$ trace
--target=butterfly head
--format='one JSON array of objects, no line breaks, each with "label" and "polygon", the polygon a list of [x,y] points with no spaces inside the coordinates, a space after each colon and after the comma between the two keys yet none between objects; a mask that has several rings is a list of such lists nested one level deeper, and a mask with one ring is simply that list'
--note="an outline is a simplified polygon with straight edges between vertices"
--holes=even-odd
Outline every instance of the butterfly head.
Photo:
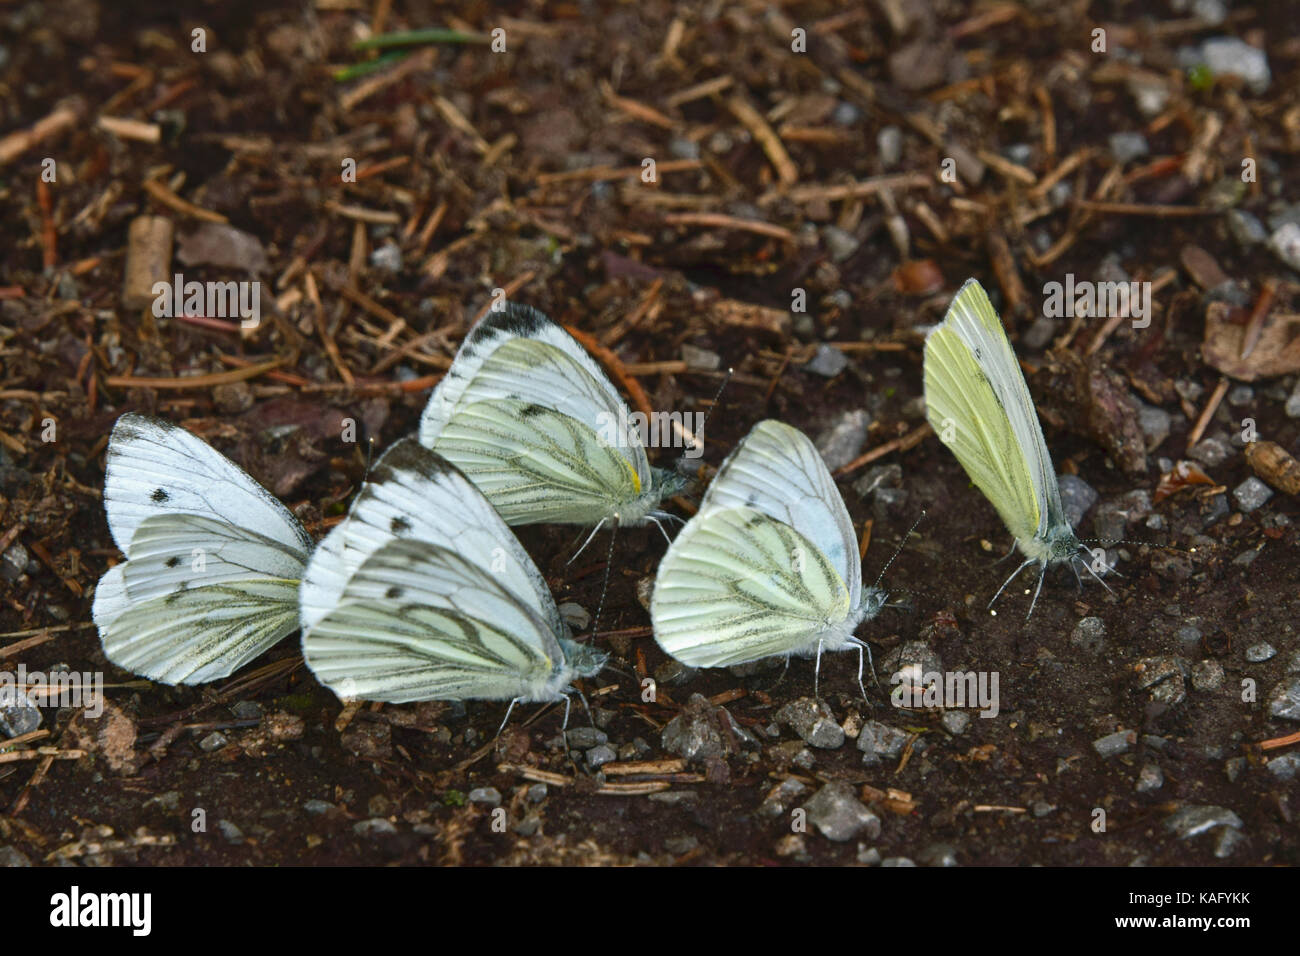
[{"label": "butterfly head", "polygon": [[583,678],[594,677],[604,669],[609,658],[609,653],[591,645],[567,639],[561,639],[560,644],[563,651],[566,665],[574,677]]},{"label": "butterfly head", "polygon": [[869,587],[864,590],[858,609],[860,614],[859,622],[874,619],[886,605],[889,595],[886,590],[876,587]]}]

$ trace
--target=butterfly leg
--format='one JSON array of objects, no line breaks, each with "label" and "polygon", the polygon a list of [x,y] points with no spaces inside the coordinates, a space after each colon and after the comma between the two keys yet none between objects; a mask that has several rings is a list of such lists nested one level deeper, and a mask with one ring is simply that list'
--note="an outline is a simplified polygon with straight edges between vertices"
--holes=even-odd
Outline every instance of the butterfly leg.
[{"label": "butterfly leg", "polygon": [[819,699],[819,677],[820,663],[822,652],[823,641],[819,639],[815,663],[814,684],[814,699]]},{"label": "butterfly leg", "polygon": [[607,518],[602,518],[590,533],[579,549],[569,560],[566,564],[570,564],[583,552],[603,526]]},{"label": "butterfly leg", "polygon": [[504,717],[499,727],[494,740],[498,740],[502,733],[516,704],[522,699],[517,697],[511,700]]},{"label": "butterfly leg", "polygon": [[[1108,592],[1113,593],[1113,591],[1099,575],[1093,569],[1089,562],[1084,561],[1084,567]],[[1116,569],[1107,565],[1103,565],[1108,572],[1119,574]]]},{"label": "butterfly leg", "polygon": [[1031,616],[1039,596],[1048,565],[1044,563],[1042,566],[1029,611],[1026,616],[1026,622]]},{"label": "butterfly leg", "polygon": [[647,520],[655,525],[664,537],[666,541],[670,546],[672,542],[659,520],[652,514],[647,516]]},{"label": "butterfly leg", "polygon": [[989,603],[988,607],[991,608],[1009,584],[1026,568],[1036,562],[1032,558],[1021,564],[1011,576],[1007,578]]}]

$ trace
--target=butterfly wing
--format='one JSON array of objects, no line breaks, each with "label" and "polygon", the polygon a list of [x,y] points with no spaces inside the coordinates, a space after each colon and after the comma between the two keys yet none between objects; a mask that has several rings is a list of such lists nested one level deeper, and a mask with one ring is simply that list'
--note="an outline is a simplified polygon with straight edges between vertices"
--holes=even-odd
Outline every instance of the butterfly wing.
[{"label": "butterfly wing", "polygon": [[928,420],[942,441],[951,449],[971,479],[991,501],[1014,537],[1025,545],[1044,534],[1050,514],[1063,514],[1055,475],[1036,412],[1020,367],[997,315],[981,285],[973,279],[966,282],[953,301],[944,321],[927,336],[924,355],[924,385]]},{"label": "butterfly wing", "polygon": [[504,399],[462,407],[444,429],[435,448],[461,469],[493,504],[507,524],[566,523],[590,525],[640,495],[643,485],[621,449],[611,446],[579,420],[537,404]]},{"label": "butterfly wing", "polygon": [[791,527],[819,548],[848,585],[851,603],[856,607],[861,595],[861,564],[851,518],[830,473],[813,443],[799,430],[774,420],[765,420],[754,427],[721,466],[700,504],[700,515],[714,508],[749,507]]},{"label": "butterfly wing", "polygon": [[787,523],[749,506],[704,508],[679,532],[659,566],[650,607],[655,639],[666,653],[691,666],[708,667],[733,665],[770,656],[814,651],[818,633],[847,620],[853,606],[848,586],[822,548]]},{"label": "butterfly wing", "polygon": [[397,702],[438,699],[553,699],[560,688],[554,687],[553,674],[563,658],[556,635],[529,595],[514,593],[486,567],[452,550],[419,539],[390,540],[367,558],[346,585],[336,606],[303,635],[304,658],[320,681],[342,697]]},{"label": "butterfly wing", "polygon": [[165,684],[194,684],[225,678],[297,628],[298,580],[302,572],[303,556],[285,545],[217,519],[184,513],[150,516],[139,525],[129,545],[129,559],[106,572],[98,586],[92,612],[107,658],[118,666]]},{"label": "butterfly wing", "polygon": [[501,579],[508,591],[525,597],[557,635],[564,629],[546,583],[527,554],[488,500],[454,465],[410,437],[396,442],[376,463],[345,520],[330,532],[308,562],[301,589],[301,626],[305,632],[335,608],[349,579],[372,553],[395,539],[413,539],[474,555]]},{"label": "butterfly wing", "polygon": [[151,516],[163,514],[191,514],[223,520],[240,527],[257,529],[261,534],[306,555],[312,548],[311,539],[287,508],[235,464],[190,432],[169,422],[129,412],[120,417],[114,427],[107,450],[107,467],[103,499],[111,534],[119,548],[126,554],[139,524]]},{"label": "butterfly wing", "polygon": [[[483,445],[495,440],[495,429],[476,431],[476,426],[488,423],[480,416],[461,421],[454,437],[447,436],[448,426],[458,421],[469,407],[500,402],[519,403],[508,407],[535,407],[564,415],[572,421],[568,427],[583,431],[582,446],[603,449],[600,457],[617,456],[619,467],[607,469],[613,488],[595,487],[592,492],[611,500],[604,513],[616,508],[627,488],[626,473],[632,472],[634,494],[651,487],[653,478],[645,451],[628,409],[612,383],[582,346],[556,324],[535,309],[511,304],[500,312],[490,312],[468,333],[452,367],[433,393],[421,419],[419,434],[421,444],[435,449],[472,474],[473,451],[460,458],[460,444]],[[526,428],[516,436],[528,451]],[[591,510],[583,509],[583,523],[591,522]]]}]

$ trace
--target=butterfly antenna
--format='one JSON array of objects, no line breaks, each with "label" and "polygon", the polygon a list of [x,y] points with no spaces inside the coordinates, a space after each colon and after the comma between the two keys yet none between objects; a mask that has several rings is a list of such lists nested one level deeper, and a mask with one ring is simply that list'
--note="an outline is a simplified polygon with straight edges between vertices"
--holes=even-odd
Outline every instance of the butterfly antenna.
[{"label": "butterfly antenna", "polygon": [[617,529],[619,525],[616,513],[614,520],[610,541],[608,549],[601,594],[599,599],[596,613],[592,621],[592,628],[590,640],[593,643],[596,637],[608,589]]},{"label": "butterfly antenna", "polygon": [[877,589],[879,585],[888,569],[894,562],[901,552],[907,540],[919,524],[926,516],[926,511],[922,510],[920,514],[902,540],[894,553],[882,569],[875,582],[872,587]]},{"label": "butterfly antenna", "polygon": [[[718,406],[723,392],[734,374],[734,368],[728,367],[725,375],[714,395],[706,412],[695,434],[691,436],[692,440],[688,448],[692,450],[702,447],[703,436],[708,422],[714,411]],[[683,459],[687,456],[683,455]]]}]

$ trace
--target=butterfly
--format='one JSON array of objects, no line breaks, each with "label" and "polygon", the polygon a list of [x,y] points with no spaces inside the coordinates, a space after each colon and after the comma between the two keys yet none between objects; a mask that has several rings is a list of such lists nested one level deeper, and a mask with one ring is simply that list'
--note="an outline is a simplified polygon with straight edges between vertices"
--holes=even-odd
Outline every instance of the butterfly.
[{"label": "butterfly", "polygon": [[95,591],[92,613],[106,657],[117,666],[165,684],[196,684],[224,678],[297,628],[299,582],[313,541],[290,511],[239,467],[185,429],[159,419],[129,412],[117,420],[109,441],[103,498],[111,536],[127,560],[104,572]]},{"label": "butterfly", "polygon": [[684,489],[687,480],[674,472],[650,467],[635,419],[611,382],[582,346],[543,313],[526,306],[508,304],[499,311],[490,311],[466,336],[451,367],[431,396],[420,421],[418,440],[457,466],[486,496],[508,524],[557,523],[600,527],[607,522],[632,527],[672,517],[659,509],[660,502]]},{"label": "butterfly", "polygon": [[377,462],[345,519],[325,537],[308,563],[301,591],[300,621],[304,659],[318,679],[342,698],[396,702],[478,699],[541,702],[565,700],[567,724],[569,686],[575,678],[595,676],[604,667],[608,654],[573,640],[540,573],[492,505],[459,469],[441,456],[408,437],[394,444]]},{"label": "butterfly", "polygon": [[812,442],[799,430],[771,419],[758,423],[727,458],[709,486],[696,515],[679,532],[659,566],[651,599],[651,614],[655,639],[666,653],[690,667],[731,666],[775,655],[816,657],[818,674],[822,652],[858,649],[860,686],[864,643],[853,635],[859,623],[877,616],[889,595],[877,586],[862,588],[860,557],[850,516],[827,468]]},{"label": "butterfly", "polygon": [[1094,556],[1077,538],[1064,511],[1056,475],[1030,393],[1000,319],[980,283],[970,278],[957,293],[942,323],[928,333],[924,350],[924,389],[928,421],[944,444],[953,452],[971,480],[992,503],[1026,559],[991,599],[990,607],[1020,572],[1034,564],[1040,565],[1039,579],[1027,617],[1032,614],[1047,570],[1050,566],[1079,560],[1100,581],[1090,559]]}]

